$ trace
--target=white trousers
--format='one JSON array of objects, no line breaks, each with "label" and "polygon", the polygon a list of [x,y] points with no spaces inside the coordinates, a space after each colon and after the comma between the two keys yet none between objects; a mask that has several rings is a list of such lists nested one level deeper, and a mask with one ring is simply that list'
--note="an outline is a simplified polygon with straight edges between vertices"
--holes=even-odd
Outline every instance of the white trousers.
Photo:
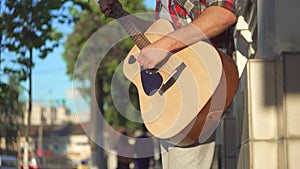
[{"label": "white trousers", "polygon": [[162,161],[163,169],[210,169],[212,164],[215,146],[215,142],[211,142],[209,143],[200,145],[192,147],[185,148],[177,147],[171,147],[166,150],[166,149],[162,147]]}]

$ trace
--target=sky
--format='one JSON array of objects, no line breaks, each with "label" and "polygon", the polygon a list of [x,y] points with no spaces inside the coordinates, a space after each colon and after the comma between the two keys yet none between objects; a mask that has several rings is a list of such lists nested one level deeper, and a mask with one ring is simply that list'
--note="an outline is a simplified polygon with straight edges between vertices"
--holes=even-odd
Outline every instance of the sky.
[{"label": "sky", "polygon": [[[36,57],[33,58],[35,65],[32,71],[33,77],[32,85],[33,103],[43,103],[49,105],[58,105],[62,103],[62,99],[66,101],[66,105],[73,111],[75,111],[73,106],[74,102],[73,98],[68,98],[67,91],[72,91],[73,85],[72,81],[71,81],[69,76],[66,75],[66,64],[62,57],[62,53],[65,51],[63,45],[58,46],[60,47],[54,49],[54,51],[49,54],[45,59],[36,58]],[[58,28],[65,34],[69,34],[72,30],[72,25],[68,26],[64,26],[63,28]],[[155,1],[153,0],[145,0],[145,5],[150,8],[154,9]],[[26,83],[22,84],[25,88],[28,86],[28,82],[24,82]],[[5,53],[9,56],[10,54]],[[26,97],[28,97],[25,93]]]}]

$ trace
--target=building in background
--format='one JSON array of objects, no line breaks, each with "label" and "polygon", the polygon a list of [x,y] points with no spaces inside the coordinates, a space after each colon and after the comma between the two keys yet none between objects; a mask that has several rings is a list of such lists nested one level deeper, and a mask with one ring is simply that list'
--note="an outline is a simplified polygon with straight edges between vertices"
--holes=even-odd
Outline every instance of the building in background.
[{"label": "building in background", "polygon": [[[89,140],[89,138],[84,129],[89,123],[81,123],[78,118],[76,114],[72,114],[70,110],[66,107],[62,105],[55,107],[49,106],[42,104],[34,104],[32,108],[31,125],[30,134],[29,132],[30,140],[30,151],[32,155],[37,157],[36,159],[44,158],[48,159],[50,158],[54,158],[57,160],[62,158],[67,159],[71,162],[76,166],[82,162],[90,158],[91,154],[91,150]],[[23,132],[21,130],[20,148],[22,148],[25,142],[24,132],[25,134],[25,127]],[[26,111],[24,120],[25,119],[27,119],[28,114]],[[38,164],[42,160],[37,160]],[[23,123],[27,124],[26,120]]]},{"label": "building in background", "polygon": [[[48,125],[59,125],[72,121],[71,111],[68,108],[63,105],[55,106],[57,107],[52,106],[48,106],[44,104],[33,104],[32,108],[31,121],[31,125],[41,125],[39,124]],[[24,118],[24,124],[27,125],[28,111],[25,111]]]}]

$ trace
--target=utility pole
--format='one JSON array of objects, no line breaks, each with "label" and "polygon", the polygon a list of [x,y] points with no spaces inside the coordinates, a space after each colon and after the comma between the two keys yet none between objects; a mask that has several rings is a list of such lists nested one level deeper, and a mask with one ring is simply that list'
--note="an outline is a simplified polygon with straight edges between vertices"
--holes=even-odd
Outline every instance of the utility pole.
[{"label": "utility pole", "polygon": [[45,121],[46,123],[45,114],[45,110],[43,106],[41,109],[41,111],[40,122],[38,130],[38,150],[37,155],[42,155],[43,151],[43,125]]}]

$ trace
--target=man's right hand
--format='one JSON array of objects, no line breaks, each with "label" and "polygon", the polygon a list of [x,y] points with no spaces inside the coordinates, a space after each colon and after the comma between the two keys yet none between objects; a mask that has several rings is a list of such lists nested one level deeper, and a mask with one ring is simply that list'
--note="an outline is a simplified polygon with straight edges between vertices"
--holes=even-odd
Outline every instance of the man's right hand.
[{"label": "man's right hand", "polygon": [[119,16],[125,12],[123,8],[122,9],[122,4],[118,1],[120,0],[100,0],[99,4],[101,12],[106,16],[104,17],[115,18],[115,19],[120,17]]}]

